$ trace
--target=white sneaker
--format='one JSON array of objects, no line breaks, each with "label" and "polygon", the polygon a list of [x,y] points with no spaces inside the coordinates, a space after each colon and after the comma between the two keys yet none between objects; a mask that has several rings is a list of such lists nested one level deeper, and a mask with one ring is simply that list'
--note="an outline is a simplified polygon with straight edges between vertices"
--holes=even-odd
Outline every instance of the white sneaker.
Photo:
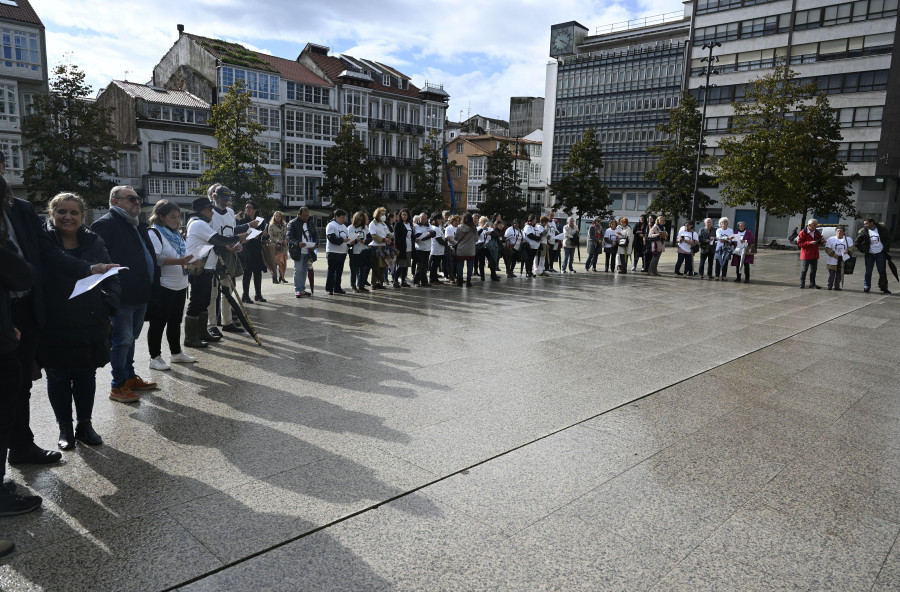
[{"label": "white sneaker", "polygon": [[151,359],[149,366],[151,369],[163,371],[170,370],[170,366],[163,360],[161,356],[158,356]]},{"label": "white sneaker", "polygon": [[196,358],[190,356],[183,352],[179,353],[171,356],[170,361],[173,363],[193,363],[197,361]]}]

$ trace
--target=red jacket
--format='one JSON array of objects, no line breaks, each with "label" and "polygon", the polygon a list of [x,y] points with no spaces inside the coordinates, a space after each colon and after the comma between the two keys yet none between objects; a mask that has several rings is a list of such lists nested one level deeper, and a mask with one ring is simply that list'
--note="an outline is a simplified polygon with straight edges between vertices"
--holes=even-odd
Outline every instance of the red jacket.
[{"label": "red jacket", "polygon": [[804,227],[799,233],[797,239],[797,243],[801,250],[800,260],[815,260],[819,259],[819,245],[822,240],[822,233],[817,230],[811,235],[807,227]]}]

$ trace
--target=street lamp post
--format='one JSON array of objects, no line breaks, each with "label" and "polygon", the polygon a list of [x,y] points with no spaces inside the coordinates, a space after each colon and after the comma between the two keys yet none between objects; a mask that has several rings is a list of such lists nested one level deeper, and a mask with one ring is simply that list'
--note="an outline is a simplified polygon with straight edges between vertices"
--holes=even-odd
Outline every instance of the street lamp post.
[{"label": "street lamp post", "polygon": [[699,185],[699,179],[703,148],[703,143],[708,93],[710,85],[710,75],[719,73],[713,69],[713,64],[720,60],[712,55],[713,49],[721,46],[721,42],[711,42],[703,45],[701,49],[709,49],[709,55],[700,60],[707,63],[705,70],[705,85],[701,87],[703,89],[702,110],[697,150],[694,186],[692,197],[691,213],[690,220],[695,224],[697,215],[696,208],[697,196]]}]

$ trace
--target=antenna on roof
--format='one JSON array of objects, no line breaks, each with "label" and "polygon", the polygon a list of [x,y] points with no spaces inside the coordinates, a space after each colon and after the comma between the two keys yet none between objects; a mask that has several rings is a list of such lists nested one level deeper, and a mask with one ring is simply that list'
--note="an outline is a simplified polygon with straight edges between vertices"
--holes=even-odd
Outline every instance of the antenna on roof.
[{"label": "antenna on roof", "polygon": [[124,73],[124,81],[127,82],[128,75],[130,72],[129,70],[125,70]]}]

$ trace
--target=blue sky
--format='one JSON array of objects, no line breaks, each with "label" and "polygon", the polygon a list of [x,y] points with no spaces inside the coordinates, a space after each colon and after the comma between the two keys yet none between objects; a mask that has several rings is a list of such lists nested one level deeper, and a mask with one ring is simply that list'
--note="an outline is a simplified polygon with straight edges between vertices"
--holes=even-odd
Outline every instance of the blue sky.
[{"label": "blue sky", "polygon": [[239,42],[250,48],[294,59],[308,41],[330,47],[334,54],[345,53],[384,62],[407,74],[420,86],[425,80],[443,85],[451,96],[448,118],[455,121],[474,113],[507,120],[510,96],[543,96],[551,24],[576,20],[590,29],[635,18],[684,10],[682,0],[631,0],[596,2],[581,0],[485,0],[481,2],[385,0],[377,2],[354,0],[307,1],[267,0],[158,0],[139,2],[128,0],[97,0],[85,1],[31,0],[47,29],[48,61],[50,67],[67,60],[79,65],[96,92],[114,79],[148,82],[153,67],[177,38],[176,24],[184,24],[187,32]]}]

